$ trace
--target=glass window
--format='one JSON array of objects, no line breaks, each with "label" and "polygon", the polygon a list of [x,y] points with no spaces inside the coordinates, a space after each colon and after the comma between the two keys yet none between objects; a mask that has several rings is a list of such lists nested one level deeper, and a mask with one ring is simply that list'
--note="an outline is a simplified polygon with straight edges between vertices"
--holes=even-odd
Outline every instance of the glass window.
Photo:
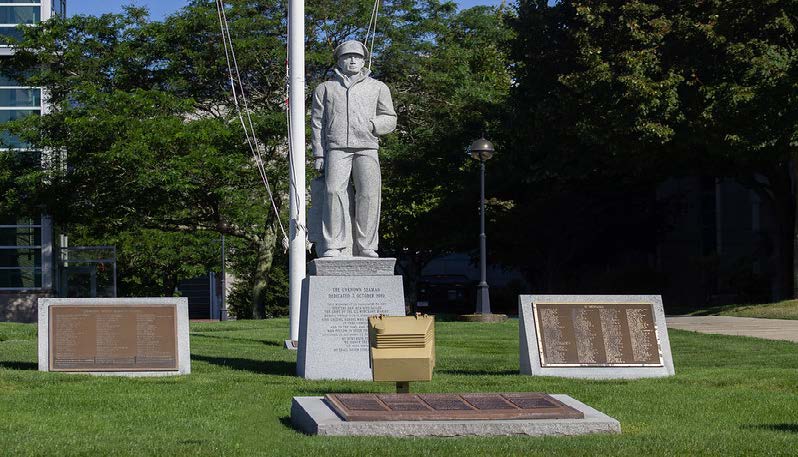
[{"label": "glass window", "polygon": [[32,218],[23,216],[20,216],[16,214],[2,213],[4,214],[0,214],[0,225],[39,225],[39,218],[34,222]]},{"label": "glass window", "polygon": [[21,119],[30,115],[39,115],[40,110],[36,109],[12,109],[10,110],[0,110],[0,124],[7,122]]},{"label": "glass window", "polygon": [[41,267],[41,249],[31,247],[9,248],[0,247],[0,267]]},{"label": "glass window", "polygon": [[0,6],[0,24],[35,24],[40,22],[41,12],[40,6]]},{"label": "glass window", "polygon": [[[25,85],[12,76],[6,75],[0,72],[0,87],[19,87]],[[29,76],[31,72],[25,72],[21,75],[20,75],[23,79]]]},{"label": "glass window", "polygon": [[0,106],[7,107],[37,107],[41,106],[41,89],[36,88],[4,89],[0,88]]},{"label": "glass window", "polygon": [[[42,159],[42,155],[41,151],[27,148],[20,147],[18,148],[0,149],[0,167],[6,167],[10,173],[21,174],[26,173],[32,170],[39,169],[43,166]],[[15,225],[13,224],[0,224],[1,225]],[[2,141],[0,138],[0,145],[2,145]]]},{"label": "glass window", "polygon": [[0,228],[0,246],[36,246],[41,245],[41,227],[31,227],[19,226],[12,228]]},{"label": "glass window", "polygon": [[12,78],[1,73],[0,74],[0,86],[7,87],[15,87],[20,86],[19,82],[16,80]]},{"label": "glass window", "polygon": [[53,11],[54,15],[57,15],[62,17],[66,17],[66,0],[53,0]]},{"label": "glass window", "polygon": [[41,273],[42,268],[41,261],[41,228],[38,217],[33,218],[11,214],[0,214],[0,232],[0,289],[25,289],[42,288]]},{"label": "glass window", "polygon": [[42,272],[40,268],[18,268],[8,269],[0,268],[0,289],[21,288],[29,289],[37,288],[41,288],[42,282]]},{"label": "glass window", "polygon": [[21,119],[30,115],[39,115],[39,110],[25,109],[15,109],[13,110],[0,110],[0,124],[7,122]]},{"label": "glass window", "polygon": [[[40,115],[40,110],[0,110],[0,124],[11,121],[18,120],[30,115]],[[16,149],[29,147],[28,143],[24,142],[18,137],[6,131],[0,131],[0,148],[12,148]]]},{"label": "glass window", "polygon": [[8,38],[17,41],[21,40],[23,36],[23,31],[15,27],[0,27],[0,45],[8,46],[10,40],[6,39]]}]

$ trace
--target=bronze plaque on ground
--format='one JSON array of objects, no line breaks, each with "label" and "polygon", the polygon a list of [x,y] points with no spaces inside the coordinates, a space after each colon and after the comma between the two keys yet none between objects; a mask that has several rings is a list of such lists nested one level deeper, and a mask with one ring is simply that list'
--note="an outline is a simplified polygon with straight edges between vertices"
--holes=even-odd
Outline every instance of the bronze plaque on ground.
[{"label": "bronze plaque on ground", "polygon": [[164,305],[116,306],[110,305],[82,306],[50,306],[49,311],[50,344],[49,351],[49,367],[51,371],[74,371],[78,372],[111,371],[175,371],[179,369],[178,360],[176,305]]},{"label": "bronze plaque on ground", "polygon": [[630,367],[662,367],[663,363],[652,304],[622,303],[533,303],[541,367],[605,367],[609,366]]},{"label": "bronze plaque on ground", "polygon": [[580,419],[584,417],[583,413],[561,402],[546,394],[538,393],[481,393],[477,394],[327,394],[324,399],[345,421],[373,421],[500,420],[523,419]]}]

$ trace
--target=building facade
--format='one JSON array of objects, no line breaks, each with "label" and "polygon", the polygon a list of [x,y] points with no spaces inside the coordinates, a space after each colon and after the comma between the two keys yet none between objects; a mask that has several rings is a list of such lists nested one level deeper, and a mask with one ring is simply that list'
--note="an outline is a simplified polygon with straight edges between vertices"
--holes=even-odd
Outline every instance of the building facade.
[{"label": "building facade", "polygon": [[[32,321],[36,319],[36,298],[53,294],[54,277],[53,230],[50,218],[44,214],[26,215],[7,211],[0,214],[0,321]],[[23,35],[20,26],[33,26],[56,15],[65,15],[66,0],[44,0],[37,2],[26,0],[0,0],[0,58],[13,55],[14,49],[8,39],[18,39]],[[32,115],[40,115],[48,110],[42,88],[25,86],[10,78],[0,74],[0,124]],[[41,166],[41,152],[33,149],[7,132],[0,130],[0,148],[18,155],[20,166]]]}]

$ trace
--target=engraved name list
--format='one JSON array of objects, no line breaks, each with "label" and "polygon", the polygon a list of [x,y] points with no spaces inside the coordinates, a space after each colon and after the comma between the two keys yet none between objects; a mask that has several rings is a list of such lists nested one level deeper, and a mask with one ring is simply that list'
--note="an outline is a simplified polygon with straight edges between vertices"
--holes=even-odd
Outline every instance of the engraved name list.
[{"label": "engraved name list", "polygon": [[176,317],[176,309],[174,305],[156,306],[50,306],[50,371],[166,371],[178,369]]},{"label": "engraved name list", "polygon": [[660,346],[657,337],[653,310],[650,304],[615,303],[609,304],[584,303],[574,304],[547,304],[533,304],[535,313],[541,363],[542,367],[571,366],[663,366]]}]

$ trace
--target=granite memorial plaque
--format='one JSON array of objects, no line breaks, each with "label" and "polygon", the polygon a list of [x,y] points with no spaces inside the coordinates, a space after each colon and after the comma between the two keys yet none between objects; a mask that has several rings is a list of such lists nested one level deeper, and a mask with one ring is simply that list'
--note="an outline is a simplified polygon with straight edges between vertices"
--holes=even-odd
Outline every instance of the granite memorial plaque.
[{"label": "granite memorial plaque", "polygon": [[378,421],[483,420],[543,419],[567,419],[584,418],[583,413],[546,394],[538,393],[479,393],[477,394],[329,394],[324,397],[327,402],[345,421]]},{"label": "granite memorial plaque", "polygon": [[177,325],[176,306],[172,304],[124,307],[96,305],[88,306],[50,306],[50,356],[49,365],[50,371],[161,371],[178,370]]},{"label": "granite memorial plaque", "polygon": [[521,296],[519,304],[521,347],[521,371],[525,374],[594,378],[630,378],[672,375],[674,373],[661,299],[659,296]]},{"label": "granite memorial plaque", "polygon": [[160,376],[190,373],[187,298],[167,298],[83,299],[49,298],[39,300],[39,370],[44,371],[71,372],[101,375],[143,376]]}]

